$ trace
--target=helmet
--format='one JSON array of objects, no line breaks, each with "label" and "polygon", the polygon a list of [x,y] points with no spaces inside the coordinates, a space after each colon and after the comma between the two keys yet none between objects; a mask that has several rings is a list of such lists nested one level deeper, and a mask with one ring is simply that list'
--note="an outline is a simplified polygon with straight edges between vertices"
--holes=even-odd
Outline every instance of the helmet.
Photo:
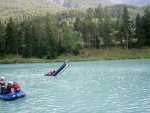
[{"label": "helmet", "polygon": [[1,77],[1,79],[4,79],[4,77]]},{"label": "helmet", "polygon": [[12,83],[14,82],[10,81],[7,83],[14,84]]}]

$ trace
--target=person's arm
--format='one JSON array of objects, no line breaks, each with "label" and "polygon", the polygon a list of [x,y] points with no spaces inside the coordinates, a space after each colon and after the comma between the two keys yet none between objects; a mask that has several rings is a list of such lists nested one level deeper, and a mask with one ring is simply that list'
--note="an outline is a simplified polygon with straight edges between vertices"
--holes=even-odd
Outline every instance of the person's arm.
[{"label": "person's arm", "polygon": [[11,93],[14,93],[14,88],[11,88]]}]

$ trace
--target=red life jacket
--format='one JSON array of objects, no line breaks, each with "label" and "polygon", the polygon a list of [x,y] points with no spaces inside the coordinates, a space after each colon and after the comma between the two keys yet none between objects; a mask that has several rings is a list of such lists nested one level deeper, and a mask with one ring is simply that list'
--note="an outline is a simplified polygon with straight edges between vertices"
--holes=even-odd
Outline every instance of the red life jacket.
[{"label": "red life jacket", "polygon": [[20,86],[16,83],[13,84],[15,92],[19,87],[20,89]]},{"label": "red life jacket", "polygon": [[52,72],[50,72],[46,75],[51,76]]},{"label": "red life jacket", "polygon": [[12,86],[11,84],[10,84],[7,85],[7,89],[10,93]]}]

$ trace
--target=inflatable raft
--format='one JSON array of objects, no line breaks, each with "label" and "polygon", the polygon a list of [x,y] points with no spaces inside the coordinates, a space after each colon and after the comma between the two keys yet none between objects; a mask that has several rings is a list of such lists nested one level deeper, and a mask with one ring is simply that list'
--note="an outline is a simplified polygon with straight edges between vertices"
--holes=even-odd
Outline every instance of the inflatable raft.
[{"label": "inflatable raft", "polygon": [[14,94],[10,93],[6,95],[4,95],[0,94],[0,99],[7,101],[12,100],[13,100],[24,97],[26,94],[25,92],[21,91],[17,92],[12,93]]},{"label": "inflatable raft", "polygon": [[56,76],[57,74],[61,74],[69,65],[69,61],[68,60],[64,61],[64,62],[61,66],[60,68],[59,68],[55,71],[50,74],[46,74],[43,76]]}]

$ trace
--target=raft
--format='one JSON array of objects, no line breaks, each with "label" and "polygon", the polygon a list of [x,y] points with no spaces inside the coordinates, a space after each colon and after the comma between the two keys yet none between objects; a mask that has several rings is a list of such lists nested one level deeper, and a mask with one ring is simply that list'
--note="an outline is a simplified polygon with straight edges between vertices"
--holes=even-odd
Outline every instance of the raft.
[{"label": "raft", "polygon": [[13,100],[24,97],[25,95],[26,97],[26,93],[22,91],[18,91],[20,92],[15,92],[12,94],[13,93],[9,93],[5,95],[0,94],[0,99],[7,101]]},{"label": "raft", "polygon": [[[52,74],[50,76],[55,76],[58,74],[61,74],[69,65],[69,61],[68,60],[64,61],[64,63],[59,67],[61,68],[59,68]],[[48,74],[43,75],[45,76],[49,76]]]}]

